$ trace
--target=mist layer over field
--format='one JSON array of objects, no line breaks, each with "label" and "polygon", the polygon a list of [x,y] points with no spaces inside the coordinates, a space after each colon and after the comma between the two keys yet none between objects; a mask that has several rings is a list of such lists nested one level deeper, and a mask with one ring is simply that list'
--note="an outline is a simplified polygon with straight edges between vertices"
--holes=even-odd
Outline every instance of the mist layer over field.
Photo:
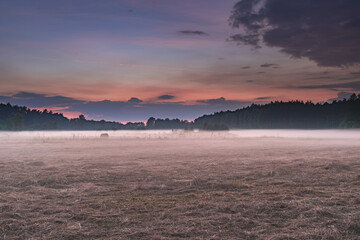
[{"label": "mist layer over field", "polygon": [[143,131],[107,131],[109,138],[99,138],[104,131],[52,132],[0,132],[0,237],[7,239],[92,239],[96,238],[109,239],[289,239],[360,239],[360,132],[340,130],[242,130],[225,132]]},{"label": "mist layer over field", "polygon": [[172,130],[145,130],[147,131],[137,130],[105,131],[33,131],[11,132],[0,132],[0,140],[6,140],[13,139],[17,140],[26,139],[75,139],[98,138],[100,137],[101,133],[106,133],[112,138],[132,138],[141,139],[172,138],[170,139],[179,138],[212,138],[214,139],[219,137],[224,138],[255,138],[268,137],[291,138],[314,138],[331,140],[332,139],[360,139],[360,130],[282,130],[267,130],[262,129],[258,130],[244,130],[218,131],[200,131],[196,130],[194,131]]}]

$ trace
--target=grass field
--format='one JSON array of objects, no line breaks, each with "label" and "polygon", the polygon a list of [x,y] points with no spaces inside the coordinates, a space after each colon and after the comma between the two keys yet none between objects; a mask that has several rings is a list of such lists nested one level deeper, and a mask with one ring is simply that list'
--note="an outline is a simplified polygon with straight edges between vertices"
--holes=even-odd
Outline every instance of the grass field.
[{"label": "grass field", "polygon": [[[250,136],[239,133],[188,133],[178,132],[138,133],[133,136],[109,133],[110,139],[100,139],[97,131],[86,137],[84,133],[48,136],[44,133],[0,133],[0,238],[7,239],[279,239],[360,239],[360,137],[350,137],[340,131],[332,135],[314,134],[309,138],[300,131],[291,131],[292,135]],[[297,134],[303,136],[296,139]]]}]

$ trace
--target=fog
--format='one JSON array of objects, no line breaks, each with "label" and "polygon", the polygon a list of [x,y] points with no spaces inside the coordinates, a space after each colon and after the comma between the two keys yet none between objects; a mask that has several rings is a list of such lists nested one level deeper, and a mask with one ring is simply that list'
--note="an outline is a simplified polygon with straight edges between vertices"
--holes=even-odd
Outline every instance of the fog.
[{"label": "fog", "polygon": [[12,139],[16,140],[17,139],[87,139],[100,138],[100,134],[107,133],[110,138],[125,138],[130,139],[134,138],[139,139],[164,139],[187,138],[257,138],[276,138],[325,139],[352,139],[360,140],[360,130],[267,130],[261,129],[259,130],[236,130],[213,132],[202,131],[194,130],[196,131],[170,130],[156,130],[138,131],[134,130],[130,131],[121,130],[115,131],[33,131],[11,132],[0,132],[0,140]]}]

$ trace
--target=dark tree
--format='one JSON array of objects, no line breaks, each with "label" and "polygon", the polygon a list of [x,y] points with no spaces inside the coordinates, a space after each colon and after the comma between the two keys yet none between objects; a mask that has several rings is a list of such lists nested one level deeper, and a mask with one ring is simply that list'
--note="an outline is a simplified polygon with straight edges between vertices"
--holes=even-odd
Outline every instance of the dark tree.
[{"label": "dark tree", "polygon": [[155,118],[154,117],[150,117],[147,121],[146,126],[147,129],[154,129],[155,127]]},{"label": "dark tree", "polygon": [[[116,122],[100,121],[86,120],[84,115],[80,115],[79,118],[69,120],[61,114],[52,112],[45,109],[44,111],[34,110],[24,107],[8,104],[0,104],[0,130],[50,130],[54,129],[61,130],[110,130],[127,129],[126,125]],[[135,127],[132,125],[131,129]],[[145,125],[141,122],[142,126]]]},{"label": "dark tree", "polygon": [[24,126],[24,120],[22,114],[18,113],[15,114],[15,115],[8,119],[7,123],[8,127],[9,130],[18,131],[19,131],[23,130]]},{"label": "dark tree", "polygon": [[219,112],[209,115],[205,115],[196,119],[194,123],[196,127],[200,128],[205,124],[224,124],[229,127],[235,129],[287,129],[316,129],[351,128],[356,128],[360,127],[360,99],[356,94],[352,94],[351,98],[340,101],[334,101],[331,103],[315,104],[310,101],[305,102],[301,101],[292,101],[286,102],[278,101],[263,105],[254,104],[248,107],[234,111]]}]

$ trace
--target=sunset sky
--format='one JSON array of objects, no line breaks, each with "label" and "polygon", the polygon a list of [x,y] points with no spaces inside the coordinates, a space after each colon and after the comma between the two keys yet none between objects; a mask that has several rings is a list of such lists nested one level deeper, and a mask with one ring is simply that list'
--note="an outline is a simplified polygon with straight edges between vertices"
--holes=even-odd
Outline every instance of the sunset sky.
[{"label": "sunset sky", "polygon": [[346,97],[351,93],[360,91],[360,1],[356,0],[220,0],[64,0],[60,1],[38,0],[0,0],[0,101],[41,109],[45,108],[64,113],[68,118],[84,114],[90,119],[102,119],[120,121],[143,121],[150,117],[193,119],[203,114],[224,110],[232,110],[246,106],[253,102],[262,103],[278,100],[309,100],[320,102]]}]

